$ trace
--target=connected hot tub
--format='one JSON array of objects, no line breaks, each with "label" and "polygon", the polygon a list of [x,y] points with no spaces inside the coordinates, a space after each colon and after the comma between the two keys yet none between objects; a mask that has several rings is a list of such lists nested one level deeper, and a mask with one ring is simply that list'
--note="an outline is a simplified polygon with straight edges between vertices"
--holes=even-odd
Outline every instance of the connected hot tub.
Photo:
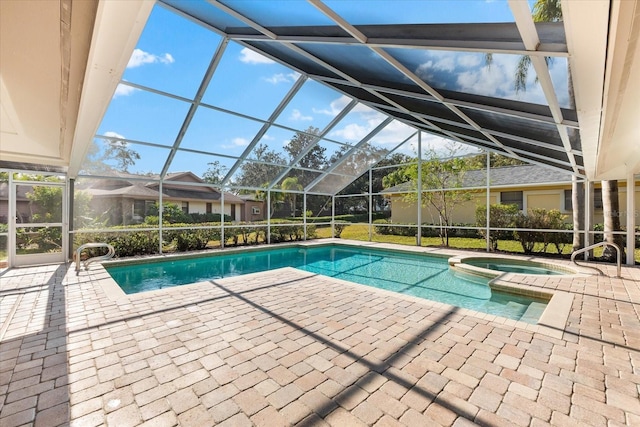
[{"label": "connected hot tub", "polygon": [[576,274],[577,271],[565,266],[556,264],[543,262],[510,258],[492,257],[480,257],[470,256],[468,257],[457,257],[449,259],[449,265],[453,268],[459,269],[471,273],[491,274],[498,275],[502,273],[510,273],[526,275],[565,275]]}]

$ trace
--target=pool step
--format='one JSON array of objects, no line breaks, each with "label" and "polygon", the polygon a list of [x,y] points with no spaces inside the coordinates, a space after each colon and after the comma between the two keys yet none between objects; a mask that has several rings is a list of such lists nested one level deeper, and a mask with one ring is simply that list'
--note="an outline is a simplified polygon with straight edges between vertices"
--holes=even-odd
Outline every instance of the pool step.
[{"label": "pool step", "polygon": [[532,302],[527,309],[523,315],[520,320],[527,323],[535,324],[541,316],[547,305],[546,303],[538,302]]}]

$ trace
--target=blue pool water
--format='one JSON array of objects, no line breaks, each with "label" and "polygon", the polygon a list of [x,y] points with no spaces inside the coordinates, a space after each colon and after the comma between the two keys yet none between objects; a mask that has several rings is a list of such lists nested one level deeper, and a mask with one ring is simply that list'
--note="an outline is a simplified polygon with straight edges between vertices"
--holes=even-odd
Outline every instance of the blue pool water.
[{"label": "blue pool water", "polygon": [[521,274],[546,275],[564,275],[569,273],[562,271],[539,266],[532,264],[528,264],[524,261],[519,263],[481,260],[465,260],[464,263],[470,265],[495,271],[506,272]]},{"label": "blue pool water", "polygon": [[518,295],[492,291],[488,285],[486,279],[467,279],[451,272],[446,259],[426,255],[366,248],[354,248],[337,245],[307,248],[283,248],[231,253],[136,264],[106,266],[108,272],[127,294],[234,276],[286,267],[292,267],[310,272],[457,306],[513,319],[536,323],[547,302]]}]

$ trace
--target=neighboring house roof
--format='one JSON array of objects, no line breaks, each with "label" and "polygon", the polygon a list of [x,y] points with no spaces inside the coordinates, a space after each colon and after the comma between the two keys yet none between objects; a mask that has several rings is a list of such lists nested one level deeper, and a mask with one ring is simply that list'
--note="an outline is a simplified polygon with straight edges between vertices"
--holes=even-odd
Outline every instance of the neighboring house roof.
[{"label": "neighboring house roof", "polygon": [[264,201],[262,200],[257,198],[255,194],[242,194],[237,196],[238,197],[243,200],[245,201],[262,202]]},{"label": "neighboring house roof", "polygon": [[118,188],[109,189],[91,188],[87,190],[93,196],[123,197],[152,198],[158,199],[159,195],[158,191],[148,188],[140,183],[131,183],[131,185]]},{"label": "neighboring house roof", "polygon": [[[571,184],[571,174],[558,170],[544,167],[537,165],[517,165],[490,169],[490,184],[492,188],[497,187],[512,187],[538,185]],[[480,187],[486,185],[486,170],[475,170],[466,172],[463,181],[463,187]],[[382,191],[382,193],[395,193],[408,191],[412,190],[411,183],[407,182],[389,188]]]},{"label": "neighboring house roof", "polygon": [[[88,191],[91,195],[101,197],[119,197],[148,198],[159,199],[159,183],[134,180],[130,178],[139,179],[143,176],[123,173],[119,172],[117,177],[92,181],[84,190]],[[216,201],[220,199],[220,191],[212,186],[180,185],[184,183],[206,183],[200,178],[191,172],[167,173],[162,188],[164,197],[174,199],[191,200]],[[225,191],[224,196],[225,202],[234,203],[244,203],[244,199]]]}]

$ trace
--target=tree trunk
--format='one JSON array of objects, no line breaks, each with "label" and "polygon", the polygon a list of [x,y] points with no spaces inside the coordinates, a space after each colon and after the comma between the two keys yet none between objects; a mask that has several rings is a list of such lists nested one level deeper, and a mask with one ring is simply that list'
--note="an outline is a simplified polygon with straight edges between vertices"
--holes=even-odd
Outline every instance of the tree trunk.
[{"label": "tree trunk", "polygon": [[573,222],[573,227],[574,231],[573,238],[573,246],[572,250],[575,251],[584,247],[584,234],[580,231],[584,231],[585,225],[585,208],[584,185],[582,182],[578,182],[576,177],[573,177],[572,182],[572,200]]},{"label": "tree trunk", "polygon": [[[604,240],[608,242],[617,244],[621,250],[621,255],[624,260],[624,249],[623,236],[619,234],[612,234],[613,231],[621,231],[619,202],[618,189],[618,184],[617,180],[610,180],[606,181],[602,181],[602,193],[604,224]],[[609,262],[615,262],[617,254],[615,248],[606,245],[602,255],[602,259]]]}]

